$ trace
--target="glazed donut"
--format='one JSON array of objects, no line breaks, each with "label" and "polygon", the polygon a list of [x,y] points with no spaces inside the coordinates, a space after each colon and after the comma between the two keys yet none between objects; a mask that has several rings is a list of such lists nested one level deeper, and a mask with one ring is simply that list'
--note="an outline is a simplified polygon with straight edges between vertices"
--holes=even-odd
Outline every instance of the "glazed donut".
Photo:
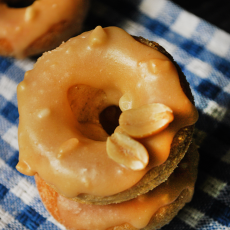
[{"label": "glazed donut", "polygon": [[158,229],[171,221],[171,220],[185,204],[191,200],[194,189],[194,185],[197,175],[197,168],[199,155],[194,144],[192,144],[182,161],[179,163],[178,167],[168,179],[167,181],[145,195],[142,195],[135,199],[118,204],[103,205],[103,206],[83,204],[67,199],[56,192],[42,180],[39,176],[35,175],[38,190],[42,200],[48,211],[52,214],[55,219],[71,230],[87,229],[120,230],[138,230],[136,229],[149,230]]},{"label": "glazed donut", "polygon": [[27,7],[15,8],[11,6],[18,6],[19,3],[24,4],[22,3],[28,4],[28,2],[20,1],[1,0],[0,3],[0,16],[0,55],[7,56],[12,56],[18,58],[24,58],[28,56],[36,55],[54,48],[61,44],[62,41],[65,41],[75,34],[80,32],[82,24],[87,12],[89,1],[85,0],[42,0],[28,1],[33,3]]},{"label": "glazed donut", "polygon": [[[102,29],[99,25],[95,30],[81,34],[52,51],[45,53],[38,60],[33,70],[26,72],[24,79],[18,86],[17,93],[20,118],[18,135],[20,156],[17,168],[21,173],[31,176],[36,174],[59,193],[66,197],[83,203],[103,205],[113,203],[119,203],[136,197],[153,189],[167,179],[184,156],[192,140],[193,128],[198,116],[193,103],[193,98],[185,77],[170,55],[161,47],[157,44],[140,38],[134,38],[121,29],[114,27]],[[112,136],[106,132],[109,120],[119,117],[119,127],[113,127]]]}]

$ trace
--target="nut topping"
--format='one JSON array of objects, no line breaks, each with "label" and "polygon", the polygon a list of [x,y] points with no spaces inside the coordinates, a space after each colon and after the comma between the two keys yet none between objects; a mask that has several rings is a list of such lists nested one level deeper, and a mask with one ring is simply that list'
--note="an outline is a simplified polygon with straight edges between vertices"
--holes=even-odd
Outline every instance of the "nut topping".
[{"label": "nut topping", "polygon": [[76,138],[72,138],[68,140],[61,144],[61,146],[59,148],[58,155],[57,153],[57,158],[62,158],[64,156],[68,155],[68,153],[72,153],[70,152],[77,148],[78,144],[79,144],[79,140]]},{"label": "nut topping", "polygon": [[149,136],[158,133],[167,127],[169,124],[174,119],[173,112],[170,108],[162,104],[158,103],[154,103],[150,104],[144,105],[136,109],[132,109],[124,111],[120,116],[119,121],[121,128],[128,134],[133,137],[137,138],[141,138]]},{"label": "nut topping", "polygon": [[106,42],[107,38],[107,35],[105,31],[101,26],[97,26],[92,32],[90,35],[89,40],[91,46],[100,45],[101,45]]},{"label": "nut topping", "polygon": [[107,153],[110,158],[116,162],[129,168],[133,170],[140,170],[144,169],[147,165],[149,160],[148,152],[147,151],[143,145],[137,141],[126,135],[121,133],[114,133],[110,138],[109,136],[107,140],[106,147]]},{"label": "nut topping", "polygon": [[26,8],[25,14],[24,18],[26,22],[28,22],[34,19],[36,15],[36,11],[33,6],[30,6]]}]

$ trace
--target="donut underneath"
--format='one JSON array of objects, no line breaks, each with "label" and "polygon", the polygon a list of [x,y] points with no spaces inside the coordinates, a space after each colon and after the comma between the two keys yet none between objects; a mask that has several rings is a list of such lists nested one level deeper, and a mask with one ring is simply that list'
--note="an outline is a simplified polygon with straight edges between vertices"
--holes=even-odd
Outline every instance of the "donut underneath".
[{"label": "donut underneath", "polygon": [[[184,205],[191,200],[193,194],[195,181],[197,176],[198,154],[195,144],[192,144],[189,149],[184,158],[180,163],[177,168],[167,181],[163,183],[153,190],[132,200],[118,204],[102,205],[92,205],[82,204],[66,198],[59,194],[48,185],[37,175],[35,177],[38,190],[42,200],[47,209],[54,218],[68,229],[77,230],[87,229],[114,230],[125,230],[123,229],[135,230],[139,229],[148,230],[158,229],[170,222]],[[154,207],[153,202],[156,206],[149,211],[149,204]],[[148,215],[152,212],[151,216]],[[156,201],[161,200],[161,202]]]}]

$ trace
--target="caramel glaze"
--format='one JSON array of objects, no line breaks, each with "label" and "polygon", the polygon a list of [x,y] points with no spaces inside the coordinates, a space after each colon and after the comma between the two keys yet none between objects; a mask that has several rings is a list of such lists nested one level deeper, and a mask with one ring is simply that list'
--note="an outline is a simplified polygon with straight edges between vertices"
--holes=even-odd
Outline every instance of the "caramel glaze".
[{"label": "caramel glaze", "polygon": [[[65,24],[65,31],[62,31],[62,34],[56,35],[55,42],[56,45],[61,44],[62,41],[67,39],[72,36],[81,29],[81,24],[85,14],[85,6],[84,0],[75,0],[77,1],[67,0],[63,1],[57,0],[40,0],[36,1],[30,6],[22,8],[12,8],[8,7],[6,3],[0,1],[0,41],[3,40],[7,41],[11,48],[7,48],[7,53],[2,52],[4,56],[5,55],[14,56],[18,58],[24,58],[26,55],[24,51],[35,41],[43,35],[45,35],[52,27],[61,24],[59,23]],[[69,24],[70,23],[75,26],[70,27]],[[45,47],[48,44],[44,44]],[[56,46],[52,46],[53,48]]]},{"label": "caramel glaze", "polygon": [[[198,159],[199,157],[195,145],[187,151],[188,152],[176,170],[171,175],[166,182],[163,183],[153,190],[144,195],[142,195],[137,198],[118,204],[102,205],[90,205],[78,203],[68,199],[60,195],[53,190],[38,177],[36,177],[37,186],[43,201],[47,208],[55,218],[63,224],[69,229],[74,230],[82,229],[87,230],[96,229],[100,230],[111,229],[116,229],[115,226],[120,226],[125,224],[129,226],[127,229],[155,229],[152,222],[155,217],[154,215],[157,213],[162,215],[164,219],[167,219],[166,212],[160,212],[160,208],[165,207],[166,211],[168,208],[174,215],[177,213],[179,205],[174,202],[180,196],[183,201],[183,205],[190,200],[193,194],[195,179],[196,181]],[[157,226],[161,226],[160,218],[158,222],[153,223]],[[167,206],[172,204],[173,208]],[[185,190],[188,190],[186,194]]]},{"label": "caramel glaze", "polygon": [[[181,88],[176,68],[163,54],[138,42],[123,30],[115,27],[110,27],[103,29],[99,26],[95,30],[81,34],[51,52],[44,53],[35,65],[34,69],[26,73],[24,79],[18,86],[18,103],[20,118],[18,135],[20,156],[17,169],[27,175],[38,175],[63,195],[70,198],[82,193],[100,196],[107,196],[121,192],[133,186],[152,168],[165,162],[168,157],[173,137],[181,128],[194,124],[198,117],[196,108],[188,99]],[[142,143],[148,151],[151,160],[145,169],[139,171],[135,171],[122,166],[110,159],[106,152],[106,137],[108,136],[96,119],[87,108],[94,110],[91,100],[85,101],[84,94],[76,94],[79,106],[77,113],[71,110],[75,110],[74,102],[68,98],[71,87],[81,88],[91,88],[94,93],[96,88],[100,93],[93,98],[102,108],[112,105],[119,106],[122,111],[133,108],[137,108],[145,104],[162,103],[173,110],[174,119],[167,128],[157,134],[140,139]],[[86,121],[81,120],[82,115],[88,117]],[[92,134],[99,133],[96,141]]]}]

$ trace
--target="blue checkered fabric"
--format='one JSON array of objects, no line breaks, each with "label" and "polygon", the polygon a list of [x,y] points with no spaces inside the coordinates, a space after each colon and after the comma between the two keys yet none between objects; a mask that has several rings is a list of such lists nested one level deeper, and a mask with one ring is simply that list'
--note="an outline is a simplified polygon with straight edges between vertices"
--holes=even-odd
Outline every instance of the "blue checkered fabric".
[{"label": "blue checkered fabric", "polygon": [[[171,223],[162,229],[167,230],[193,230],[230,229],[230,35],[182,9],[171,2],[166,0],[94,0],[83,30],[91,30],[98,25],[107,26],[117,26],[122,28],[132,35],[141,36],[159,43],[169,51],[178,63],[187,77],[192,89],[200,116],[195,133],[196,142],[200,147],[200,159],[198,179],[193,200],[173,219]],[[18,146],[17,137],[18,115],[16,91],[17,84],[22,81],[25,71],[33,68],[34,60],[30,59],[22,60],[0,57],[0,229],[28,229],[32,230],[51,229],[65,229],[48,214],[42,204],[35,186],[34,179],[20,174],[15,168],[18,161]]]}]

